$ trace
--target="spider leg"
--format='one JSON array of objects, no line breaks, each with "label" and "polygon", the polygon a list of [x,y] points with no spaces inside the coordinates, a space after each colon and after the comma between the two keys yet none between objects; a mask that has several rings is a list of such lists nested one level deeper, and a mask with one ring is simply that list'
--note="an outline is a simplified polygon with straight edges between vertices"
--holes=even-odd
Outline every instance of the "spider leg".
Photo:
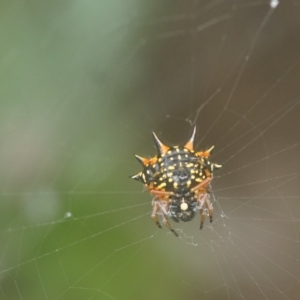
[{"label": "spider leg", "polygon": [[167,217],[163,214],[163,222],[168,229],[177,237],[179,237],[178,233],[174,230],[168,221]]},{"label": "spider leg", "polygon": [[197,191],[195,190],[200,190],[209,184],[212,179],[212,177],[207,177],[207,178],[196,186],[191,189],[192,192]]},{"label": "spider leg", "polygon": [[157,213],[159,209],[159,205],[158,205],[157,201],[154,201],[153,199],[153,204],[152,202],[153,208],[151,216],[153,220],[159,228],[163,228],[162,227],[157,218]]},{"label": "spider leg", "polygon": [[202,230],[206,215],[204,209],[200,209],[200,213],[201,217],[200,222],[200,230]]},{"label": "spider leg", "polygon": [[209,214],[210,223],[214,222],[213,221],[213,207],[210,201],[210,198],[208,194],[205,195],[207,195],[205,201],[206,206],[208,210]]},{"label": "spider leg", "polygon": [[206,213],[204,208],[206,208],[208,210],[209,214],[210,224],[213,220],[213,207],[210,201],[208,192],[204,194],[200,194],[198,197],[198,200],[197,200],[200,213],[201,216],[200,221],[200,231],[203,227],[204,221],[205,221]]},{"label": "spider leg", "polygon": [[160,212],[161,212],[162,216],[162,220],[166,227],[177,237],[179,236],[175,230],[172,227],[168,220],[166,215],[167,215],[168,202],[166,201],[157,200],[157,198],[154,198],[152,202],[153,208],[152,214],[151,216],[154,221],[159,228],[161,228],[161,226],[157,218],[157,213]]}]

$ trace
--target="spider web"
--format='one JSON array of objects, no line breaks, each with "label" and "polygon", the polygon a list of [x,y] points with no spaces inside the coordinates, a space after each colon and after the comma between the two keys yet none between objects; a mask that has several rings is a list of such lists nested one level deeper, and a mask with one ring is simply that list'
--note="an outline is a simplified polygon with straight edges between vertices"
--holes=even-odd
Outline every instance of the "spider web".
[{"label": "spider web", "polygon": [[[45,3],[38,1],[3,1],[0,21],[3,29],[1,69],[1,97],[0,240],[0,299],[41,299],[53,300],[66,299],[253,299],[292,300],[300,298],[300,262],[299,145],[300,63],[299,51],[300,1],[211,1],[150,1],[141,3],[132,1],[71,1]],[[214,207],[214,222],[205,221],[203,230],[199,231],[199,215],[192,222],[172,224],[181,237],[176,238],[165,227],[158,229],[151,219],[151,196],[136,182],[127,178],[141,169],[132,154],[148,157],[157,153],[150,133],[153,129],[163,142],[170,145],[183,144],[190,135],[193,125],[197,126],[196,149],[200,151],[216,145],[211,161],[223,165],[213,180],[211,200]]]}]

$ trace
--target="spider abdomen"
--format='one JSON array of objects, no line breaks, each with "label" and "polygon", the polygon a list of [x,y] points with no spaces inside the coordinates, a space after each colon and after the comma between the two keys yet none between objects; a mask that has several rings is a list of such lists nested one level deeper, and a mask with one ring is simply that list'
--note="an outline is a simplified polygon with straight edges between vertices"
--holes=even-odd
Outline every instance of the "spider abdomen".
[{"label": "spider abdomen", "polygon": [[143,183],[147,185],[153,185],[154,189],[178,193],[184,195],[189,190],[207,178],[210,173],[208,169],[206,170],[203,158],[198,157],[196,153],[183,147],[171,147],[165,154],[157,156],[155,162],[147,164],[142,172],[141,176],[143,179]]}]

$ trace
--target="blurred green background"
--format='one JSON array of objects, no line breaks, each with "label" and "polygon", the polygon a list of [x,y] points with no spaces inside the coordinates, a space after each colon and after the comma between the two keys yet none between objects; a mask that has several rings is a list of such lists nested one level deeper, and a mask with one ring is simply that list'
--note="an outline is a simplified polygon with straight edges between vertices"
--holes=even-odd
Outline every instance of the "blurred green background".
[{"label": "blurred green background", "polygon": [[[299,189],[297,182],[299,167],[299,50],[300,7],[298,2],[281,3],[274,11],[266,1],[128,1],[103,0],[99,1],[39,1],[1,0],[0,5],[1,44],[0,49],[0,227],[0,299],[46,299],[190,299],[299,299]],[[150,218],[151,198],[138,183],[127,178],[141,170],[133,155],[150,156],[156,154],[151,135],[153,129],[166,144],[183,144],[190,134],[193,123],[197,125],[197,146],[199,150],[217,144],[213,161],[225,165],[213,181],[215,222],[199,233],[197,217],[193,222],[176,225],[181,237],[176,239],[164,229],[158,230]]]}]

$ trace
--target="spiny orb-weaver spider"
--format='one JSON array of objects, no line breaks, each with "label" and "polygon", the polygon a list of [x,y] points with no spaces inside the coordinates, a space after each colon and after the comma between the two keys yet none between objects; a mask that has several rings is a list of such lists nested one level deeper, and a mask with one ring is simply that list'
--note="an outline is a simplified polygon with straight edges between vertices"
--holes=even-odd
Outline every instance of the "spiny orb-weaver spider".
[{"label": "spiny orb-weaver spider", "polygon": [[154,132],[152,133],[158,150],[158,155],[148,159],[135,155],[137,159],[143,166],[143,171],[130,177],[143,183],[150,193],[154,195],[152,202],[153,209],[151,217],[159,228],[162,228],[157,218],[157,214],[162,215],[162,221],[173,234],[178,237],[177,233],[170,224],[167,217],[171,217],[176,222],[182,221],[186,222],[193,219],[197,210],[200,212],[200,229],[203,228],[206,212],[207,209],[211,223],[213,220],[213,207],[210,201],[209,192],[209,185],[213,177],[213,171],[222,167],[221,165],[211,163],[208,159],[214,146],[203,152],[194,152],[194,142],[196,131],[196,127],[194,127],[191,137],[184,146],[168,146],[163,144],[158,138]]}]

